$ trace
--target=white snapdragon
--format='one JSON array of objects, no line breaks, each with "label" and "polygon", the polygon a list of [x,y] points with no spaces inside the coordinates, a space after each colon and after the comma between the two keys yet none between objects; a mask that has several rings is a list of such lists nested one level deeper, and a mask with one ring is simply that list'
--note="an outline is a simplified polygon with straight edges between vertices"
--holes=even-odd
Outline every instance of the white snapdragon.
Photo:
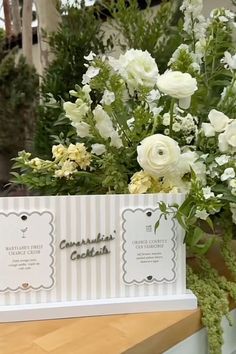
[{"label": "white snapdragon", "polygon": [[128,87],[131,94],[136,90],[137,90],[141,87],[150,88],[154,88],[158,74],[158,68],[156,64],[155,59],[151,56],[149,52],[135,49],[130,49],[124,54],[120,55],[119,60],[110,59],[110,64],[114,70],[118,71],[126,83]]},{"label": "white snapdragon", "polygon": [[110,117],[104,110],[101,105],[97,105],[93,112],[94,118],[96,122],[95,126],[97,129],[102,138],[106,139],[106,141],[109,137],[111,140],[111,146],[113,146],[117,148],[119,148],[123,146],[122,141],[119,136],[119,135],[115,130],[113,126],[112,121]]},{"label": "white snapdragon", "polygon": [[192,32],[194,32],[195,37],[198,41],[205,37],[205,34],[207,26],[207,22],[206,22],[204,17],[202,14],[203,5],[203,1],[201,0],[184,0],[181,7],[180,8],[181,10],[184,14],[184,28],[185,32],[192,35]]},{"label": "white snapdragon", "polygon": [[102,101],[101,99],[100,103],[106,105],[111,105],[111,102],[112,104],[115,100],[115,96],[114,92],[108,91],[110,90],[105,89],[104,93],[103,94]]},{"label": "white snapdragon", "polygon": [[170,114],[169,113],[165,113],[163,116],[162,124],[165,126],[169,126],[170,122]]},{"label": "white snapdragon", "polygon": [[224,133],[221,133],[218,138],[218,142],[220,151],[223,152],[229,152],[233,153],[236,152],[236,121],[232,121],[228,126]]},{"label": "white snapdragon", "polygon": [[190,51],[189,46],[185,44],[181,44],[175,51],[172,55],[172,56],[168,63],[168,66],[170,66],[178,60],[181,53],[185,52],[192,60],[192,64],[191,65],[192,69],[198,72],[200,71],[200,65],[202,62],[201,57],[193,52]]},{"label": "white snapdragon", "polygon": [[227,51],[224,53],[224,57],[221,62],[225,64],[225,68],[229,68],[231,70],[236,70],[236,54],[232,55]]},{"label": "white snapdragon", "polygon": [[233,168],[231,166],[230,168],[226,168],[224,171],[224,172],[221,176],[221,181],[225,181],[231,179],[233,179],[235,176],[235,172]]},{"label": "white snapdragon", "polygon": [[165,93],[165,94],[175,98],[179,99],[179,107],[186,109],[190,107],[191,97],[197,89],[197,83],[196,79],[191,76],[191,75],[187,73],[183,73],[179,71],[167,71],[158,77],[157,82],[157,86],[161,92]]},{"label": "white snapdragon", "polygon": [[72,124],[75,128],[78,136],[82,138],[89,137],[90,135],[90,126],[85,122],[81,122],[77,123],[72,123]]},{"label": "white snapdragon", "polygon": [[72,122],[77,123],[75,122],[80,122],[83,118],[88,112],[90,108],[87,103],[81,100],[82,99],[77,99],[75,103],[69,102],[64,102],[63,107],[64,108],[66,117],[68,117]]},{"label": "white snapdragon", "polygon": [[212,109],[209,113],[208,117],[212,126],[217,133],[223,132],[228,126],[231,120],[223,113],[215,109]]},{"label": "white snapdragon", "polygon": [[92,67],[94,66],[89,66],[85,74],[84,73],[82,79],[82,84],[85,85],[85,84],[89,84],[91,80],[92,79],[98,75],[100,71],[100,68]]},{"label": "white snapdragon", "polygon": [[209,198],[215,197],[214,193],[211,191],[211,187],[207,186],[207,187],[202,188],[203,195],[206,200],[211,199]]},{"label": "white snapdragon", "polygon": [[106,148],[104,144],[94,143],[96,144],[92,144],[91,146],[92,148],[91,152],[96,155],[99,156],[106,152]]}]

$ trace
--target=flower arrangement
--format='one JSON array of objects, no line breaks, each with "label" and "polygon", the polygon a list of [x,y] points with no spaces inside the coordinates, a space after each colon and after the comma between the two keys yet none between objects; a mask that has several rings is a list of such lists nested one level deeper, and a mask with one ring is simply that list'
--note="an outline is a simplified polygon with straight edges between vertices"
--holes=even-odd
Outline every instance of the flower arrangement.
[{"label": "flower arrangement", "polygon": [[[221,317],[229,312],[228,293],[236,301],[236,283],[218,275],[204,256],[214,242],[218,242],[226,263],[236,282],[236,257],[231,248],[231,243],[236,214],[236,57],[233,37],[235,29],[234,13],[223,8],[213,10],[208,20],[202,17],[202,0],[184,0],[181,7],[184,14],[184,21],[182,29],[183,42],[170,58],[167,72],[159,73],[158,65],[147,51],[131,49],[117,59],[104,56],[100,57],[92,53],[85,57],[87,70],[83,77],[82,87],[77,86],[70,93],[73,101],[63,102],[65,116],[71,120],[71,129],[66,137],[61,136],[57,138],[58,144],[52,147],[52,160],[43,160],[21,151],[15,161],[15,168],[21,172],[13,172],[15,182],[25,185],[44,194],[168,193],[186,193],[186,199],[182,206],[175,205],[176,211],[175,216],[186,232],[186,245],[196,257],[199,269],[188,268],[188,286],[197,294],[203,313],[202,321],[208,328],[210,353],[221,353],[222,335],[220,324]],[[162,215],[168,214],[168,206],[160,204]]]}]

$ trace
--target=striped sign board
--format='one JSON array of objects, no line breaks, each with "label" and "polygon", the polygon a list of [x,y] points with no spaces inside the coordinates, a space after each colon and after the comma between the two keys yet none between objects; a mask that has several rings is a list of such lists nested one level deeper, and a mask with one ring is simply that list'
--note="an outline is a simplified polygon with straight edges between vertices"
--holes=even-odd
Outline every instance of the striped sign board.
[{"label": "striped sign board", "polygon": [[158,228],[155,232],[155,224],[160,215],[158,203],[162,201],[170,205],[174,203],[182,204],[184,198],[184,194],[152,194],[148,195],[112,195],[78,196],[24,197],[0,198],[0,321],[11,321],[110,314],[119,313],[196,308],[196,298],[186,287],[185,245],[183,243],[183,232],[174,217],[162,218]]}]

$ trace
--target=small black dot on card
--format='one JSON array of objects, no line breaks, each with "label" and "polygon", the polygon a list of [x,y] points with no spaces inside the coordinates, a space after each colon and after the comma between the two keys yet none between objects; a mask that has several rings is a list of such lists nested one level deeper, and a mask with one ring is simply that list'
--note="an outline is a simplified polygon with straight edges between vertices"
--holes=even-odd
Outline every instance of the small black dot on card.
[{"label": "small black dot on card", "polygon": [[27,220],[27,216],[26,215],[22,215],[21,218],[24,222],[25,221]]},{"label": "small black dot on card", "polygon": [[148,212],[145,214],[149,217],[152,216],[152,212],[148,211],[150,212]]},{"label": "small black dot on card", "polygon": [[153,277],[150,275],[148,277],[147,275],[147,280],[151,281]]}]

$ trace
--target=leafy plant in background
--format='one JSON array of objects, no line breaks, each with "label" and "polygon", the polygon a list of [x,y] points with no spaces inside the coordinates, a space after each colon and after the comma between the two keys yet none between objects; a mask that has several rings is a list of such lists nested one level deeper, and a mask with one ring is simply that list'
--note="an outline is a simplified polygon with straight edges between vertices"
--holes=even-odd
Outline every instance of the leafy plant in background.
[{"label": "leafy plant in background", "polygon": [[9,52],[4,49],[5,39],[3,35],[0,40],[0,127],[0,148],[1,162],[5,161],[5,165],[1,169],[1,182],[6,183],[8,179],[9,169],[7,161],[15,155],[19,149],[30,149],[35,125],[36,115],[36,106],[38,103],[38,77],[34,69],[27,64],[22,55],[17,58],[17,50],[13,50]]},{"label": "leafy plant in background", "polygon": [[51,49],[54,55],[54,59],[44,74],[41,87],[42,102],[39,108],[39,115],[35,140],[35,151],[39,156],[44,157],[50,156],[52,144],[55,142],[54,137],[60,133],[65,137],[69,134],[70,138],[73,134],[73,130],[68,123],[69,121],[64,117],[58,121],[58,118],[62,112],[62,105],[58,101],[68,100],[69,96],[69,91],[76,84],[81,84],[82,77],[86,70],[83,57],[92,50],[98,53],[104,53],[111,44],[108,37],[106,44],[103,38],[102,22],[97,15],[96,7],[85,7],[84,0],[79,7],[77,0],[72,5],[68,4],[60,9],[62,17],[62,22],[59,27],[58,31],[50,35],[48,39]]},{"label": "leafy plant in background", "polygon": [[152,0],[146,0],[146,8],[144,11],[140,11],[138,0],[124,0],[112,1],[106,0],[101,2],[109,12],[112,20],[108,19],[109,26],[111,31],[115,31],[113,38],[114,43],[124,50],[128,48],[147,50],[158,63],[159,71],[162,72],[167,69],[167,64],[172,54],[182,41],[179,29],[181,25],[182,15],[181,11],[179,10],[182,0],[174,0],[164,1],[156,8],[151,7]]}]

